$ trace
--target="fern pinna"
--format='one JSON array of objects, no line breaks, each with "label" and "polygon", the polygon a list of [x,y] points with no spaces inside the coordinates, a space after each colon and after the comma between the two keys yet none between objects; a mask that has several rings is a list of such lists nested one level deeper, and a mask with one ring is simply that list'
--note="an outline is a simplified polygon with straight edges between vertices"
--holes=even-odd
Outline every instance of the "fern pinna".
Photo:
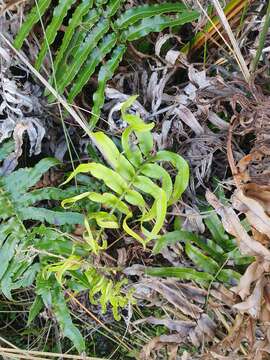
[{"label": "fern pinna", "polygon": [[[106,237],[102,235],[105,228],[113,229],[122,228],[127,234],[145,246],[150,241],[159,237],[167,215],[167,207],[177,202],[188,185],[189,175],[189,168],[187,162],[178,154],[168,151],[160,151],[154,154],[153,145],[153,138],[151,130],[155,124],[147,124],[138,116],[127,112],[128,107],[133,103],[136,97],[132,96],[123,105],[121,110],[123,120],[129,125],[124,131],[121,138],[122,152],[120,152],[113,141],[102,132],[91,132],[91,138],[104,157],[110,167],[97,163],[81,164],[73,171],[65,183],[68,182],[80,173],[89,173],[95,178],[102,180],[111,192],[86,192],[62,201],[63,207],[68,207],[81,199],[86,198],[94,202],[100,203],[105,211],[108,207],[111,211],[90,212],[85,219],[86,234],[84,238],[96,255],[100,249],[106,249]],[[170,164],[177,172],[173,183],[170,175],[161,164],[165,162]],[[95,226],[100,230],[92,231],[91,226],[94,221]]]},{"label": "fern pinna", "polygon": [[[104,92],[107,81],[111,79],[119,64],[127,48],[128,42],[136,40],[152,32],[157,32],[193,21],[198,17],[198,12],[187,9],[183,4],[176,2],[137,6],[122,12],[124,0],[110,0],[107,4],[107,0],[60,0],[54,10],[51,21],[45,30],[45,35],[35,64],[36,68],[40,68],[48,51],[48,47],[54,43],[57,34],[65,18],[69,19],[62,42],[53,61],[53,73],[50,80],[60,95],[67,91],[68,102],[72,102],[95,72],[96,68],[100,65],[98,76],[98,87],[93,96],[93,105],[90,126],[94,127],[99,118],[104,101]],[[36,4],[28,15],[19,32],[14,42],[14,46],[19,50],[35,24],[39,22],[50,6],[52,0],[37,0]],[[70,16],[70,9],[74,10]],[[107,62],[103,61],[107,56]],[[53,100],[52,96],[48,97]]]}]

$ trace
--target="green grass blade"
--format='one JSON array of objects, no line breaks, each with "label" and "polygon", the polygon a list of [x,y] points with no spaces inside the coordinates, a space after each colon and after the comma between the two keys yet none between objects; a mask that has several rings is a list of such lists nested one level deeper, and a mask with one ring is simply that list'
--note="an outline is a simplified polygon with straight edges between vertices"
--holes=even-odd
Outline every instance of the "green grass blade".
[{"label": "green grass blade", "polygon": [[114,24],[115,27],[119,29],[127,28],[129,26],[145,18],[154,16],[159,15],[164,13],[177,12],[182,12],[186,10],[186,6],[181,3],[163,3],[165,4],[144,5],[135,7],[128,10],[123,14],[120,17]]},{"label": "green grass blade", "polygon": [[51,4],[51,0],[38,0],[36,5],[34,6],[33,7],[31,11],[26,18],[26,19],[23,23],[22,27],[21,27],[19,32],[16,37],[13,45],[16,49],[20,49],[21,48],[24,41],[26,39],[34,25],[40,20],[40,16],[42,16]]},{"label": "green grass blade", "polygon": [[52,20],[51,22],[46,29],[44,36],[44,40],[42,46],[35,64],[36,69],[39,70],[46,54],[49,49],[48,48],[54,41],[56,37],[58,31],[63,22],[63,20],[67,14],[68,11],[72,5],[75,1],[76,0],[59,0],[59,4],[58,5],[54,10]]},{"label": "green grass blade", "polygon": [[106,64],[102,66],[99,72],[98,79],[98,87],[96,91],[93,96],[94,104],[92,110],[92,115],[89,121],[89,123],[92,130],[98,121],[101,111],[101,109],[104,103],[105,96],[104,94],[107,81],[111,79],[114,73],[118,67],[126,50],[126,46],[122,44],[117,46],[113,52],[110,60]]}]

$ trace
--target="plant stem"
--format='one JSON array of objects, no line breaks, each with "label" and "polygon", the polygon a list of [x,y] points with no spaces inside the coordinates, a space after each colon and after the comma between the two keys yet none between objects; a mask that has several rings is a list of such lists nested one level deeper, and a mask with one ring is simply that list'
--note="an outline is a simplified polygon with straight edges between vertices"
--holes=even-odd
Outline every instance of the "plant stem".
[{"label": "plant stem", "polygon": [[264,47],[267,34],[270,24],[270,0],[269,0],[265,17],[265,20],[262,31],[261,32],[259,38],[259,44],[258,48],[256,52],[256,55],[251,64],[251,73],[253,73],[254,74],[256,70],[262,53],[263,47]]}]

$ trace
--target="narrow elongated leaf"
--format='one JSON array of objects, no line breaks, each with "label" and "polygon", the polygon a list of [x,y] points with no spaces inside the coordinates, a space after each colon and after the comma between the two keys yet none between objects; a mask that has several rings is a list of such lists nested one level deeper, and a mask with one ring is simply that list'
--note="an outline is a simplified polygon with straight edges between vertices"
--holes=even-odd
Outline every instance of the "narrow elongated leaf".
[{"label": "narrow elongated leaf", "polygon": [[125,0],[110,0],[110,2],[108,4],[104,13],[104,15],[106,18],[111,17],[118,11],[124,1]]},{"label": "narrow elongated leaf", "polygon": [[188,185],[189,177],[189,168],[188,164],[180,155],[173,153],[169,151],[159,151],[155,157],[156,162],[157,161],[166,161],[171,162],[171,163],[178,171],[177,175],[176,175],[173,188],[173,192],[171,197],[168,201],[169,205],[173,204],[174,203],[179,200],[183,192],[184,192]]},{"label": "narrow elongated leaf", "polygon": [[196,20],[199,16],[198,12],[194,11],[187,11],[173,17],[157,15],[157,16],[146,18],[141,21],[133,26],[131,26],[125,31],[121,35],[121,39],[124,41],[133,41],[145,36],[152,32],[159,32],[165,29],[165,28],[172,27],[180,25]]},{"label": "narrow elongated leaf", "polygon": [[41,176],[53,166],[59,164],[59,161],[53,158],[45,158],[39,162],[32,168],[26,168],[20,169],[3,178],[2,180],[7,190],[12,194],[16,194],[17,197],[19,193],[20,194],[25,193],[29,188],[33,186],[40,180]]},{"label": "narrow elongated leaf", "polygon": [[66,211],[66,212],[55,211],[48,209],[44,208],[28,207],[26,208],[21,210],[20,212],[20,216],[22,220],[34,220],[43,222],[55,225],[74,224],[82,224],[83,222],[83,215],[79,213],[71,212]]},{"label": "narrow elongated leaf", "polygon": [[91,77],[95,71],[96,67],[100,64],[104,57],[112,50],[116,43],[117,39],[116,34],[112,33],[105,36],[101,43],[92,51],[88,59],[86,60],[77,76],[74,81],[70,93],[69,91],[68,100],[71,103],[75,97],[79,94],[87,82]]},{"label": "narrow elongated leaf", "polygon": [[143,198],[141,194],[134,190],[130,190],[130,189],[126,191],[125,199],[129,204],[137,206],[143,208],[145,208],[145,200]]},{"label": "narrow elongated leaf", "polygon": [[46,29],[44,36],[44,40],[42,45],[37,59],[35,64],[35,68],[39,70],[46,54],[49,49],[49,47],[54,41],[56,37],[58,31],[68,11],[72,5],[75,1],[76,0],[59,0],[58,6],[54,9],[52,20],[51,22]]},{"label": "narrow elongated leaf", "polygon": [[90,172],[93,176],[104,181],[104,182],[108,187],[114,191],[119,194],[123,194],[124,190],[128,188],[127,184],[121,176],[114,171],[101,164],[95,163],[92,163],[88,164],[82,164],[77,167],[63,184],[65,184],[74,178],[77,174]]},{"label": "narrow elongated leaf", "polygon": [[68,63],[68,72],[62,73],[62,78],[58,80],[57,87],[58,93],[62,94],[65,88],[71,83],[86,60],[88,56],[93,50],[96,46],[99,40],[108,32],[110,24],[109,25],[109,20],[105,19],[101,19],[98,23],[90,32],[84,39],[83,43],[72,52],[71,56],[72,60]]},{"label": "narrow elongated leaf", "polygon": [[9,141],[3,143],[0,148],[0,161],[1,161],[5,160],[8,155],[13,151],[14,151],[14,142],[13,140],[9,140]]},{"label": "narrow elongated leaf", "polygon": [[102,66],[99,72],[98,79],[98,87],[96,91],[93,96],[94,105],[92,109],[92,115],[89,121],[91,129],[93,129],[99,119],[101,109],[104,103],[104,97],[105,87],[108,80],[110,80],[113,75],[118,67],[126,50],[126,46],[122,44],[117,46],[113,52],[110,60],[106,64]]},{"label": "narrow elongated leaf", "polygon": [[212,212],[212,213],[205,217],[204,221],[206,225],[217,244],[219,244],[225,251],[229,251],[232,250],[235,246],[234,241],[230,240],[228,235],[226,234],[223,226],[222,223],[216,214]]},{"label": "narrow elongated leaf", "polygon": [[107,207],[107,206],[119,211],[124,214],[126,214],[126,215],[130,213],[130,211],[127,205],[117,197],[113,194],[109,193],[97,194],[99,193],[93,193],[89,195],[89,199],[95,202],[97,202],[103,204]]},{"label": "narrow elongated leaf", "polygon": [[13,44],[16,49],[20,49],[21,48],[24,41],[27,37],[34,25],[39,21],[41,17],[45,12],[51,4],[51,0],[37,0],[37,2],[35,6],[33,6],[31,11],[28,15],[15,39],[14,44]]},{"label": "narrow elongated leaf", "polygon": [[197,234],[186,231],[177,230],[168,233],[159,237],[156,241],[153,249],[153,253],[156,254],[160,253],[166,246],[169,246],[182,241],[193,241],[197,242],[198,238]]},{"label": "narrow elongated leaf", "polygon": [[203,254],[199,249],[190,244],[190,242],[187,242],[185,248],[186,253],[191,260],[201,269],[208,273],[215,275],[217,274],[220,268],[218,264],[212,259]]},{"label": "narrow elongated leaf", "polygon": [[119,160],[120,154],[120,153],[114,142],[103,132],[92,132],[92,138],[94,142],[95,145],[101,153],[102,155],[111,167],[115,169],[117,166]]},{"label": "narrow elongated leaf", "polygon": [[43,188],[35,190],[32,191],[24,194],[19,198],[18,199],[17,204],[20,204],[25,207],[26,206],[32,205],[36,203],[37,202],[44,200],[60,200],[64,199],[69,196],[73,195],[74,193],[78,192],[76,188],[77,187],[70,188],[72,189],[62,190],[57,188],[49,187],[47,188]]},{"label": "narrow elongated leaf", "polygon": [[214,279],[212,275],[208,273],[200,272],[197,271],[193,269],[187,268],[168,267],[152,268],[151,267],[144,270],[145,274],[150,276],[167,277],[172,277],[177,278],[183,280],[193,280],[200,283],[203,282],[208,282],[213,280]]},{"label": "narrow elongated leaf", "polygon": [[160,14],[171,12],[182,12],[188,9],[181,3],[165,3],[161,4],[147,5],[137,6],[128,10],[118,18],[114,24],[116,28],[121,29],[128,27],[136,22],[145,18],[154,16]]},{"label": "narrow elongated leaf", "polygon": [[82,0],[76,8],[71,18],[65,31],[64,37],[62,41],[61,46],[59,50],[55,59],[54,64],[55,71],[57,71],[59,65],[63,58],[73,36],[75,30],[81,23],[83,18],[89,11],[92,8],[93,4],[93,0]]},{"label": "narrow elongated leaf", "polygon": [[52,302],[53,310],[63,332],[64,336],[68,337],[72,341],[76,348],[79,353],[85,350],[85,345],[84,340],[81,334],[77,328],[73,323],[62,291],[60,286],[56,286],[51,290],[52,296]]},{"label": "narrow elongated leaf", "polygon": [[19,240],[16,236],[10,235],[5,242],[1,249],[0,254],[0,265],[1,263],[0,272],[0,279],[2,278],[5,272],[8,268],[10,260],[11,260],[14,255],[16,246]]},{"label": "narrow elongated leaf", "polygon": [[36,296],[36,297],[30,308],[29,313],[27,324],[29,326],[31,323],[38,315],[43,308],[44,306],[41,296]]},{"label": "narrow elongated leaf", "polygon": [[94,219],[101,228],[106,228],[115,229],[119,228],[118,220],[114,214],[111,214],[106,212],[100,211],[101,212],[91,213],[88,217],[89,220]]},{"label": "narrow elongated leaf", "polygon": [[172,185],[172,181],[170,176],[165,169],[160,166],[156,164],[146,164],[141,167],[141,173],[151,178],[162,180],[162,188],[165,192],[167,196],[168,201],[169,200],[171,196],[173,187]]}]

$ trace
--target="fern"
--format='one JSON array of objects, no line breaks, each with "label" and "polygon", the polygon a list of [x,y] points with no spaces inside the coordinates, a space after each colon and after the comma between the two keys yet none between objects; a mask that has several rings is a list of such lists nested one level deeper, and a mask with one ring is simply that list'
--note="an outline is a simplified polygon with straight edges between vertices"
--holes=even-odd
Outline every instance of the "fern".
[{"label": "fern", "polygon": [[[0,290],[8,299],[12,300],[12,293],[15,289],[26,288],[35,283],[36,298],[30,309],[28,323],[29,325],[45,306],[53,312],[61,328],[63,335],[71,340],[79,352],[85,351],[85,344],[82,336],[72,321],[63,290],[66,285],[75,292],[88,289],[90,301],[95,305],[99,302],[102,308],[102,312],[105,313],[109,304],[112,308],[115,319],[120,320],[119,308],[123,308],[132,300],[131,293],[122,295],[122,289],[128,280],[114,281],[110,273],[110,269],[98,269],[92,265],[89,256],[90,244],[79,242],[55,228],[46,227],[45,222],[54,225],[77,224],[83,223],[83,216],[77,212],[51,210],[46,208],[38,207],[36,204],[44,200],[62,200],[68,196],[72,196],[87,187],[81,185],[76,188],[70,188],[63,190],[52,187],[37,189],[33,188],[40,179],[42,175],[52,167],[60,163],[54,159],[48,158],[42,160],[32,168],[22,168],[8,175],[0,177],[0,270]],[[14,144],[10,142],[0,148],[0,161],[12,150]],[[42,225],[30,226],[33,221],[42,221]],[[96,187],[92,183],[87,189]],[[79,179],[80,184],[87,179]],[[113,276],[116,270],[112,272]]]},{"label": "fern", "polygon": [[82,222],[82,217],[79,213],[55,211],[43,208],[32,205],[43,200],[61,200],[68,194],[74,194],[76,191],[67,191],[54,188],[45,188],[29,191],[29,188],[33,187],[45,172],[50,168],[58,164],[57,160],[48,158],[40,161],[35,167],[20,169],[6,176],[0,177],[0,259],[1,263],[0,274],[0,290],[9,298],[11,298],[11,290],[22,287],[27,287],[32,283],[39,268],[38,264],[31,265],[35,256],[32,252],[27,251],[27,246],[32,240],[32,229],[28,230],[24,225],[24,221],[29,220],[36,220],[58,225],[65,224],[76,224]]},{"label": "fern", "polygon": [[[136,98],[132,97],[122,106],[122,117],[129,125],[122,134],[122,154],[112,140],[102,132],[92,132],[91,136],[96,145],[108,163],[110,167],[97,163],[81,164],[71,174],[66,181],[66,183],[81,173],[90,173],[93,177],[103,181],[112,192],[99,193],[93,192],[87,192],[62,201],[62,205],[67,208],[85,197],[94,202],[100,203],[105,209],[110,207],[111,211],[102,211],[89,213],[85,220],[86,231],[85,238],[94,253],[97,254],[99,250],[106,248],[106,242],[102,230],[107,228],[116,229],[121,227],[129,235],[145,246],[150,240],[158,238],[166,217],[167,207],[179,200],[188,183],[189,175],[189,169],[187,163],[180,155],[167,151],[160,151],[156,154],[152,155],[153,139],[150,131],[154,125],[145,123],[136,115],[127,114],[127,109]],[[177,169],[174,185],[168,172],[158,163],[168,162]],[[94,220],[99,229],[93,234],[89,222]],[[130,141],[132,136],[136,138],[137,145],[131,145],[134,140]],[[157,183],[161,179],[161,186]]]},{"label": "fern", "polygon": [[181,230],[177,230],[168,233],[158,239],[155,244],[153,251],[154,254],[161,253],[164,248],[179,242],[184,243],[185,252],[188,257],[196,267],[204,272],[199,272],[191,268],[166,268],[162,267],[158,268],[149,268],[145,270],[146,275],[157,276],[175,277],[181,279],[188,279],[200,282],[207,282],[216,280],[229,285],[235,285],[240,279],[240,273],[230,268],[239,269],[252,261],[251,257],[242,256],[235,241],[226,234],[222,224],[218,217],[215,213],[210,213],[204,220],[206,226],[211,236],[211,239],[202,237],[190,232]]},{"label": "fern", "polygon": [[[100,1],[88,0],[80,0],[76,5],[75,9],[69,19],[62,42],[54,60],[54,74],[49,82],[55,83],[58,93],[62,94],[66,89],[70,103],[79,94],[85,85],[108,54],[112,53],[107,62],[100,67],[98,78],[98,87],[93,97],[94,104],[90,124],[93,129],[99,118],[101,109],[104,102],[104,89],[107,82],[114,74],[127,48],[127,43],[143,37],[152,32],[157,32],[193,21],[198,18],[198,12],[189,10],[182,3],[167,3],[137,6],[123,12],[122,9],[124,1],[120,0]],[[40,68],[50,45],[54,43],[57,33],[68,14],[69,9],[75,4],[75,0],[60,0],[55,8],[50,22],[45,31],[44,38],[36,63],[36,69]],[[50,4],[50,0],[39,0],[28,15],[19,32],[14,42],[14,46],[19,49],[35,24],[46,11]],[[51,95],[48,100],[54,100]]]}]

